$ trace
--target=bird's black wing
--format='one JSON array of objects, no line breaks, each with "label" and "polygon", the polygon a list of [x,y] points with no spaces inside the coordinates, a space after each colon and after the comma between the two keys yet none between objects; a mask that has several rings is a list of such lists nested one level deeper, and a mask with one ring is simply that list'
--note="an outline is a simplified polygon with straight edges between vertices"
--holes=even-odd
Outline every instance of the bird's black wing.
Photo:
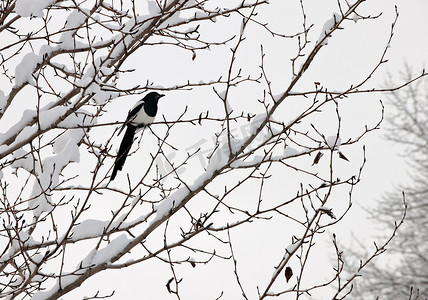
[{"label": "bird's black wing", "polygon": [[135,116],[140,110],[144,106],[144,102],[142,101],[135,106],[134,107],[129,113],[127,117],[126,122],[131,122]]},{"label": "bird's black wing", "polygon": [[116,177],[117,171],[118,171],[122,170],[124,163],[132,145],[133,140],[136,129],[136,127],[132,125],[127,125],[127,129],[120,145],[119,151],[115,161],[115,163],[112,174],[110,180],[112,181]]}]

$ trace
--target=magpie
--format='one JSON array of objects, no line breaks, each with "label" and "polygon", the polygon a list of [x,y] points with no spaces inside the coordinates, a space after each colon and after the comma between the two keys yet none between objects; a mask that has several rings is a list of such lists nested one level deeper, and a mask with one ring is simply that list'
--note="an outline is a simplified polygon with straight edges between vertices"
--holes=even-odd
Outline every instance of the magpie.
[{"label": "magpie", "polygon": [[113,171],[111,176],[110,181],[114,180],[118,171],[122,170],[124,163],[132,145],[135,133],[137,129],[143,128],[153,122],[157,112],[158,106],[157,108],[158,100],[165,95],[155,92],[149,92],[143,99],[139,100],[136,104],[128,114],[126,120],[120,129],[118,134],[120,134],[126,125],[126,130],[124,136],[120,145],[119,151],[115,161]]}]

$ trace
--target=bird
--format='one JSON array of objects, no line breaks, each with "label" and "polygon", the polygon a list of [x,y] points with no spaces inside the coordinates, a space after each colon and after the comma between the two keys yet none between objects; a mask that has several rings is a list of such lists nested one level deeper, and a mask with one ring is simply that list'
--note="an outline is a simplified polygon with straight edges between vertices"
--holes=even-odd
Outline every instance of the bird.
[{"label": "bird", "polygon": [[158,107],[158,100],[165,95],[154,92],[150,92],[142,99],[138,101],[128,114],[126,120],[120,129],[118,135],[119,135],[126,126],[126,130],[123,138],[120,145],[118,153],[116,157],[110,181],[114,180],[116,176],[118,171],[122,170],[124,164],[133,142],[134,136],[137,130],[138,129],[143,128],[153,122],[157,113]]}]

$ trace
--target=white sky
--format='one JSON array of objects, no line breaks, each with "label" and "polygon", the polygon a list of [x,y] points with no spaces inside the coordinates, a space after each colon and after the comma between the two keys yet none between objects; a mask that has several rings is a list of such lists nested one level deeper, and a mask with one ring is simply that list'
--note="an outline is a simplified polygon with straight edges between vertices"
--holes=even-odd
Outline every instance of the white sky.
[{"label": "white sky", "polygon": [[[395,17],[394,5],[398,6],[400,16],[395,29],[395,34],[386,58],[390,61],[387,67],[382,67],[367,87],[381,87],[390,72],[400,82],[397,72],[403,69],[405,63],[413,67],[415,72],[421,72],[426,63],[426,55],[428,51],[428,2],[424,0],[369,0],[357,11],[362,14],[383,14],[379,19],[347,24],[346,28],[329,39],[329,44],[323,48],[295,91],[302,90],[317,81],[331,90],[343,90],[352,83],[361,79],[378,61],[388,38],[391,24]],[[380,130],[367,136],[363,140],[367,150],[367,162],[362,181],[353,192],[354,206],[345,219],[330,231],[336,233],[343,244],[352,243],[350,231],[369,244],[371,236],[376,233],[366,219],[362,207],[371,206],[383,193],[397,184],[408,180],[403,155],[403,148],[385,141],[381,138],[384,131]],[[222,72],[222,61],[228,54],[228,48],[199,54],[194,62],[189,65],[189,59],[181,60],[170,50],[161,51],[157,48],[135,56],[128,66],[137,66],[132,78],[149,78],[156,83],[165,86],[187,81],[209,80]],[[141,299],[138,295],[150,294],[150,299],[174,299],[173,295],[168,294],[165,285],[170,276],[167,264],[147,263],[119,271],[108,271],[89,280],[76,292],[71,293],[63,299],[73,299],[91,295],[96,286],[106,293],[116,287],[116,295],[111,299]],[[260,43],[263,42],[267,56],[266,61],[267,69],[273,82],[274,93],[281,93],[291,78],[289,59],[296,53],[295,40],[275,41],[261,30],[253,28],[248,37],[246,52],[240,56],[248,72],[256,72],[260,56]],[[195,299],[196,294],[202,295],[197,299],[215,299],[223,286],[226,293],[222,299],[240,299],[231,270],[231,261],[218,261],[193,269],[189,264],[183,285],[183,299]],[[257,256],[276,255],[279,259],[281,252],[273,253],[263,246],[275,239],[277,233],[267,234],[262,227],[253,226],[253,231],[242,231],[232,232],[233,237],[241,242],[235,244],[244,286],[252,296],[256,296],[255,283],[263,286],[264,282],[254,282],[252,274],[265,272],[269,276],[273,271],[270,266],[262,266]],[[376,123],[380,114],[379,98],[385,100],[385,95],[378,94],[356,98],[343,104],[343,131],[350,135],[362,129],[365,124],[371,125]],[[270,0],[272,5],[260,11],[260,16],[271,24],[273,30],[294,34],[301,27],[299,1]],[[194,112],[207,110],[211,105],[204,101],[204,95],[188,92],[170,92],[160,106],[160,112],[167,119],[175,119],[188,103]],[[324,24],[337,10],[336,1],[304,0],[308,24],[315,23],[309,38],[315,43]],[[122,120],[137,99],[130,97],[129,101],[110,109],[105,118],[111,120]],[[187,139],[197,143],[204,130],[195,129],[192,133],[193,141],[187,132],[175,132],[174,140]],[[318,260],[320,270],[314,273],[316,278],[331,257],[327,251],[320,251],[314,259]],[[352,162],[361,160],[361,151],[349,152],[344,149],[344,153]],[[216,23],[207,33],[212,37],[220,34]],[[125,165],[125,171],[118,175],[124,176],[133,165],[131,159]],[[231,104],[237,111],[244,102],[236,102]],[[343,161],[338,164],[340,168],[347,169],[349,164]],[[333,122],[331,134],[335,134],[336,127]],[[390,109],[385,101],[387,118]],[[289,243],[277,248],[282,251]],[[250,95],[261,92],[249,90]],[[254,247],[250,252],[244,247]],[[219,270],[229,270],[226,275]],[[330,125],[328,121],[324,124],[327,129]],[[212,139],[207,138],[206,146]],[[283,113],[292,115],[292,111]]]},{"label": "white sky", "polygon": [[[366,1],[359,12],[363,14],[383,14],[378,20],[372,20],[355,24],[348,23],[345,29],[329,40],[329,45],[322,49],[305,78],[308,85],[317,80],[330,89],[340,90],[359,79],[377,63],[388,39],[391,24],[395,17],[394,3],[398,6],[400,16],[395,29],[395,34],[386,58],[391,62],[386,67],[382,67],[371,82],[372,87],[381,87],[390,72],[399,83],[400,78],[395,74],[404,68],[405,63],[415,68],[415,72],[420,72],[426,63],[428,23],[426,16],[428,12],[428,1],[385,1]],[[353,244],[351,232],[368,245],[372,245],[372,236],[379,234],[366,219],[362,207],[370,207],[388,190],[397,184],[407,180],[405,163],[402,158],[403,148],[385,141],[381,138],[384,131],[380,130],[364,138],[363,142],[367,147],[367,161],[362,181],[353,192],[354,207],[340,224],[329,231],[337,233],[341,244]],[[214,299],[219,288],[212,288],[209,286],[223,286],[226,292],[224,299],[238,299],[240,295],[235,285],[234,291],[226,287],[235,284],[232,274],[219,274],[213,277],[217,270],[225,270],[221,264],[231,265],[227,262],[218,261],[206,266],[198,266],[199,271],[195,271],[189,265],[183,286],[191,286],[189,291],[183,288],[183,298],[192,299],[198,293],[201,299]],[[275,238],[275,234],[270,235],[263,231],[263,227],[254,226],[254,232],[240,232],[239,238],[244,248],[252,244],[253,252],[236,246],[235,252],[239,254],[239,269],[242,274],[244,285],[252,296],[256,295],[255,285],[261,283],[253,280],[251,274],[264,272],[264,266],[259,265],[257,256],[273,254],[263,246],[269,243],[269,238]],[[151,299],[174,299],[173,295],[168,295],[164,286],[167,278],[160,269],[142,273],[140,268],[151,268],[149,264],[142,266],[135,266],[123,272],[135,275],[127,276],[127,284],[135,288],[118,292],[116,300],[125,297],[135,299],[139,289],[143,293],[153,288]],[[271,77],[275,79],[273,86],[279,94],[291,77],[289,66],[289,59],[295,50],[294,42],[287,41],[280,47],[264,36],[268,68]],[[350,131],[361,130],[361,119],[366,119],[368,124],[375,124],[380,114],[378,99],[386,100],[384,95],[379,94],[357,98],[360,104],[352,106],[348,113],[344,111],[343,118]],[[293,9],[298,8],[298,1],[273,1],[272,6],[276,7],[266,13],[270,16],[265,20],[272,24],[272,29],[281,31],[285,25],[290,27],[291,34],[295,25],[299,26],[300,13],[293,14]],[[333,12],[337,10],[335,1],[304,1],[309,24],[315,23],[311,38],[315,41],[325,21],[331,18]],[[170,77],[172,82],[179,77],[184,67],[194,69],[192,77],[199,78],[200,74],[199,66],[178,65],[174,57],[163,57],[161,61],[155,60],[158,73],[150,74],[151,78],[158,76],[165,81]],[[254,48],[247,50],[246,59],[251,60],[258,59],[260,38],[258,34],[248,37],[248,43],[254,43]],[[320,271],[314,273],[316,279],[331,258],[331,254],[319,250],[313,262],[319,264]],[[197,59],[196,63],[203,64],[203,68],[209,68],[214,74],[220,64],[211,64]],[[361,159],[361,153],[349,153],[345,154],[353,161]],[[168,117],[171,113],[165,102],[161,106],[161,112]],[[152,282],[154,276],[158,276],[159,284],[152,286],[145,285],[146,280]],[[179,106],[189,99],[170,99]],[[317,300],[322,298],[329,295],[317,295]],[[343,162],[340,167],[347,168],[347,163]],[[390,108],[386,105],[386,118]],[[156,268],[167,268],[161,266],[157,263]],[[174,62],[174,69],[168,68]],[[284,296],[279,299],[290,299]],[[176,97],[186,97],[181,94]],[[331,238],[331,232],[326,237]],[[358,128],[353,127],[354,122]]]}]

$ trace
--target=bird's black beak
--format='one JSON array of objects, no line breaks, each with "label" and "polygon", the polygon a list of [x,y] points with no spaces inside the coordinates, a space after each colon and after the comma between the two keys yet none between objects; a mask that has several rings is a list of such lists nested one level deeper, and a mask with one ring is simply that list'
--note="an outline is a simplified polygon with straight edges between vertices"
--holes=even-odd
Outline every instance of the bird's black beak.
[{"label": "bird's black beak", "polygon": [[158,98],[160,99],[161,98],[165,96],[164,94],[159,94]]}]

